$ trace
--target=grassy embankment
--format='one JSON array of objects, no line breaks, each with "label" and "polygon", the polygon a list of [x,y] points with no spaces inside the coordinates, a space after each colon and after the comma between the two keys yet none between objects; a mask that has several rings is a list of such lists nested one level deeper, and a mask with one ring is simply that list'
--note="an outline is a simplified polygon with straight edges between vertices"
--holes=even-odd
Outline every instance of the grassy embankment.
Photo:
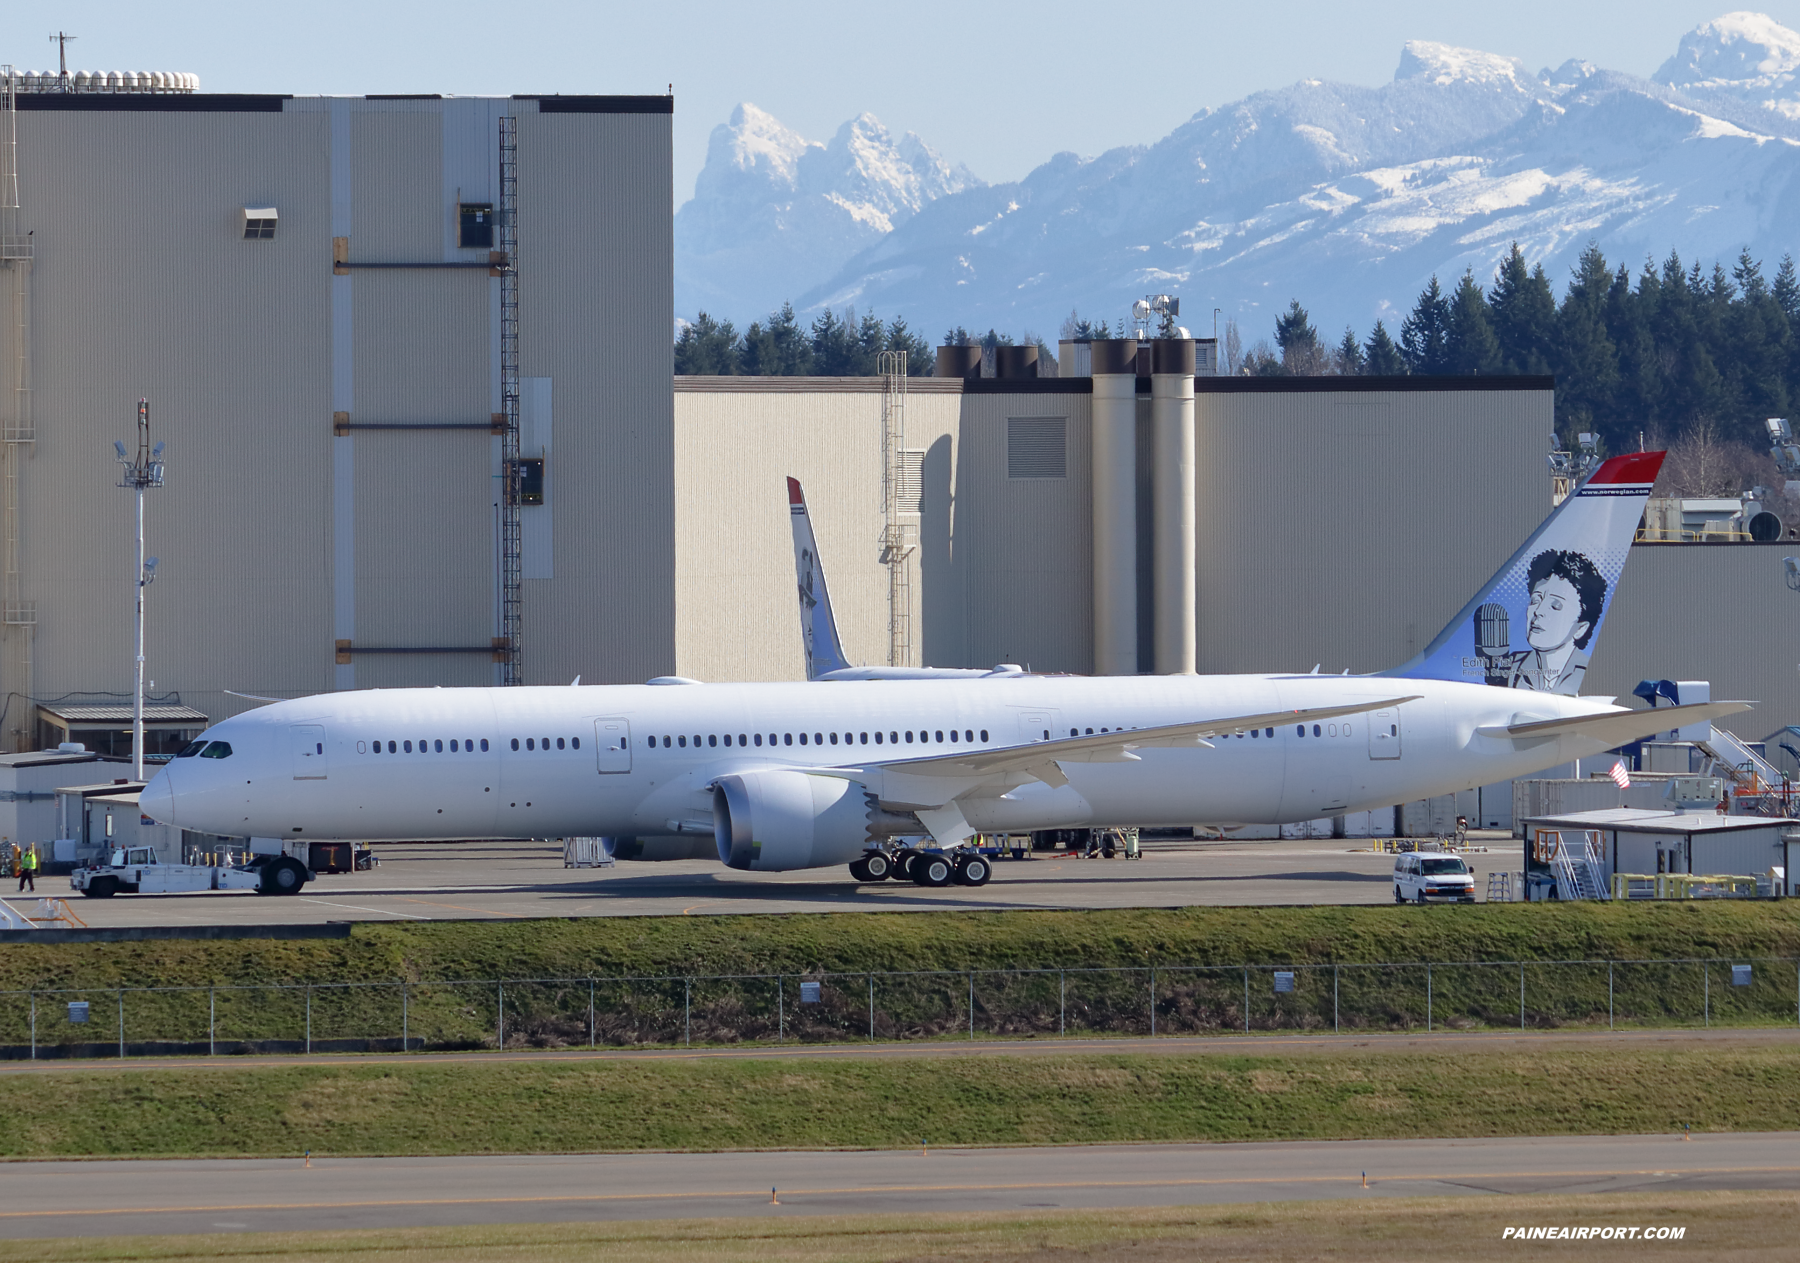
[{"label": "grassy embankment", "polygon": [[7,1157],[162,1156],[393,1155],[911,1146],[923,1137],[940,1146],[1651,1133],[1800,1129],[1800,1056],[1791,1045],[1624,1045],[1598,1039],[1591,1048],[1322,1049],[1289,1056],[1118,1055],[779,1060],[753,1059],[267,1066],[53,1073],[32,1076],[24,1108],[0,1113],[0,1154]]},{"label": "grassy embankment", "polygon": [[[358,925],[347,940],[253,940],[7,945],[0,949],[0,990],[86,988],[83,996],[41,996],[38,1042],[117,1043],[117,987],[251,987],[308,982],[322,988],[311,997],[314,1042],[398,1039],[405,980],[408,1033],[437,1047],[493,1045],[500,1001],[493,988],[443,986],[445,980],[780,973],[786,982],[601,986],[594,995],[599,1042],[619,1044],[756,1040],[868,1038],[869,993],[861,971],[1157,968],[1157,1032],[1243,1030],[1245,993],[1242,975],[1179,972],[1200,966],[1697,958],[1800,957],[1800,902],[1770,903],[1507,905],[1449,908],[1337,907],[632,918]],[[1423,969],[1304,971],[1294,995],[1274,997],[1266,975],[1253,976],[1249,999],[1251,1029],[1329,1029],[1336,1017],[1349,1029],[1519,1026],[1519,970],[1439,968],[1427,979]],[[1696,967],[1563,968],[1542,963],[1527,970],[1526,1025],[1668,1025],[1794,1021],[1797,982],[1791,965],[1757,967],[1752,988],[1732,988]],[[976,1030],[992,1035],[1148,1032],[1149,974],[976,978]],[[130,995],[124,1028],[134,1046],[205,1042],[210,1028],[226,1052],[252,1041],[300,1040],[308,1027],[305,995],[265,990]],[[877,979],[876,1035],[923,1039],[969,1030],[968,978]],[[549,1046],[588,1042],[588,985],[509,985],[504,996],[508,1042]],[[0,1001],[0,1044],[23,1045],[30,1037],[29,1004],[17,996]],[[801,1011],[795,1003],[799,976],[829,973],[823,1004]],[[91,1023],[77,1028],[60,1019],[62,1000],[89,999]]]},{"label": "grassy embankment", "polygon": [[[1665,1246],[1670,1254],[1753,1260],[1789,1259],[1800,1228],[1800,1200],[1785,1192],[1699,1193],[1674,1190],[1650,1194],[1389,1199],[1372,1193],[1369,1200],[1095,1211],[1037,1210],[979,1214],[780,1217],[775,1209],[754,1218],[325,1232],[100,1238],[0,1242],[0,1260],[39,1263],[184,1263],[189,1260],[301,1263],[354,1257],[367,1263],[462,1263],[499,1259],[625,1263],[678,1259],[685,1263],[883,1263],[898,1259],[1000,1259],[1022,1263],[1063,1263],[1126,1253],[1137,1263],[1182,1263],[1205,1258],[1307,1263],[1326,1258],[1377,1258],[1393,1263],[1457,1258],[1465,1263],[1594,1255],[1626,1257]],[[1503,1228],[1524,1225],[1684,1227],[1679,1242],[1512,1242],[1503,1239]]]}]

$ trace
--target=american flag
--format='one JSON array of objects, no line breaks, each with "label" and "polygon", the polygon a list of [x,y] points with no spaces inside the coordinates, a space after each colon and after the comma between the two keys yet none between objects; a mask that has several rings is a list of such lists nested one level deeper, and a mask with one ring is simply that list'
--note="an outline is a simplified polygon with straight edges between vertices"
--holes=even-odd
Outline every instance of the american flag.
[{"label": "american flag", "polygon": [[1621,790],[1628,789],[1630,785],[1630,780],[1622,760],[1617,760],[1608,774]]}]

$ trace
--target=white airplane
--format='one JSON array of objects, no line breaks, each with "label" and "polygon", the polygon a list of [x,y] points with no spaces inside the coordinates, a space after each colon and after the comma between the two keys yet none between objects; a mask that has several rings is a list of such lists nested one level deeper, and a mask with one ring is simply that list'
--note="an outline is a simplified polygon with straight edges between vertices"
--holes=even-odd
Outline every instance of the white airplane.
[{"label": "white airplane", "polygon": [[[282,701],[216,724],[156,774],[140,796],[142,812],[170,826],[232,836],[365,840],[601,836],[622,840],[701,834],[732,869],[780,871],[847,864],[858,881],[889,877],[898,858],[920,884],[985,884],[992,868],[966,844],[977,833],[1125,824],[1276,823],[1313,819],[1424,798],[1527,774],[1677,726],[1749,709],[1738,701],[1636,711],[1575,693],[1663,454],[1613,457],[1559,507],[1428,649],[1406,665],[1376,676],[1273,675],[1090,677],[981,673],[982,678],[773,683],[368,690]],[[892,839],[924,834],[935,846],[896,849]],[[1511,648],[1511,626],[1524,626],[1526,647]]]}]

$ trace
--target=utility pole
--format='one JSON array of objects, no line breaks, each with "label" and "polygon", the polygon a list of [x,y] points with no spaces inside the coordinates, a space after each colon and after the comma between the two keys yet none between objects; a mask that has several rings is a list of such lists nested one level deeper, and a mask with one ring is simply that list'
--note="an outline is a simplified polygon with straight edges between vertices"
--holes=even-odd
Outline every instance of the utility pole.
[{"label": "utility pole", "polygon": [[78,37],[60,31],[49,36],[50,42],[58,44],[60,69],[59,82],[59,90],[66,92],[70,90],[71,84],[67,63],[67,44]]},{"label": "utility pole", "polygon": [[157,558],[145,556],[144,492],[147,488],[163,486],[164,465],[161,459],[164,444],[160,441],[152,448],[149,442],[149,403],[140,398],[137,411],[138,446],[135,460],[128,454],[124,442],[114,440],[117,459],[124,468],[119,486],[135,492],[136,547],[136,642],[133,714],[133,752],[134,780],[144,782],[145,608],[145,589],[153,581]]}]

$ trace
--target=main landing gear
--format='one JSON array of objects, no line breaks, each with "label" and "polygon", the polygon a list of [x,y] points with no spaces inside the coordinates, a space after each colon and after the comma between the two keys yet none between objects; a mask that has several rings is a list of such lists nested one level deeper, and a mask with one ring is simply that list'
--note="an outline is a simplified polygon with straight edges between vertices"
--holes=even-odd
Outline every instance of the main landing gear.
[{"label": "main landing gear", "polygon": [[994,871],[990,858],[965,848],[958,848],[950,852],[902,848],[891,855],[880,850],[871,850],[849,865],[851,874],[858,882],[872,882],[889,879],[910,879],[920,886],[939,888],[954,884],[976,887],[987,885]]}]

